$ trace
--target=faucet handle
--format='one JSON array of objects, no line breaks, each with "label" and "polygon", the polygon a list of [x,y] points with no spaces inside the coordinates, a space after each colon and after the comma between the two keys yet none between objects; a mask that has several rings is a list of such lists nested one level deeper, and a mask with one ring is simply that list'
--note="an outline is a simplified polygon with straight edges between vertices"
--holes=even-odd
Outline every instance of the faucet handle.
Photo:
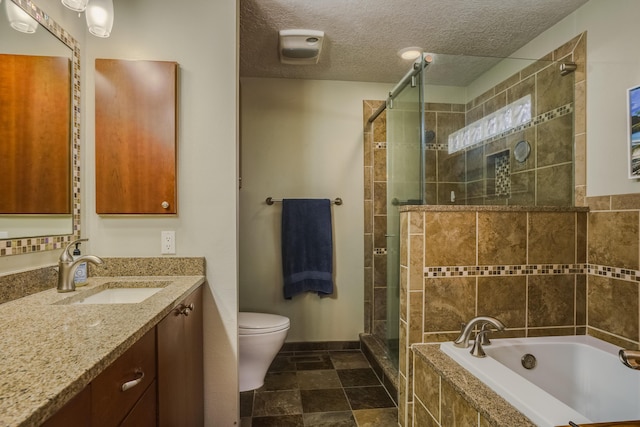
[{"label": "faucet handle", "polygon": [[488,332],[492,332],[491,331],[490,327],[492,326],[488,323],[484,323],[481,328],[481,330],[477,335],[476,339],[481,339],[481,342],[482,346],[489,345],[491,345],[491,341],[490,341]]},{"label": "faucet handle", "polygon": [[470,352],[471,356],[482,358],[486,357],[486,354],[483,349],[483,344],[486,334],[491,330],[482,328],[483,329],[477,333],[474,342],[473,346]]},{"label": "faucet handle", "polygon": [[73,261],[73,257],[70,252],[70,250],[74,244],[81,242],[88,241],[87,237],[83,239],[81,238],[82,239],[77,239],[72,241],[68,244],[67,245],[60,256],[59,261],[62,262],[71,262]]}]

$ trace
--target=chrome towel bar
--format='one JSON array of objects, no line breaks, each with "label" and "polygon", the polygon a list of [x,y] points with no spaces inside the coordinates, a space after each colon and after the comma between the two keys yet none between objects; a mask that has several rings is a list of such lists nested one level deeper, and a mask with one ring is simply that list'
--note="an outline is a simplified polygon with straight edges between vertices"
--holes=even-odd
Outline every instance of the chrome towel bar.
[{"label": "chrome towel bar", "polygon": [[[265,201],[267,205],[272,205],[275,203],[281,203],[282,201],[282,199],[275,199],[272,197],[267,197]],[[338,205],[342,205],[343,203],[342,199],[338,197],[331,201],[332,204]]]}]

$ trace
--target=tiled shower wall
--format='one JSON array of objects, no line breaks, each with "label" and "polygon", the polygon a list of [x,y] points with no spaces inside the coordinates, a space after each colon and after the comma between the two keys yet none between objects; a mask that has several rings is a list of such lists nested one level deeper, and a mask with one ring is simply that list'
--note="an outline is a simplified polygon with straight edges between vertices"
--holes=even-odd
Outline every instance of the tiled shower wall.
[{"label": "tiled shower wall", "polygon": [[386,340],[387,277],[386,262],[387,244],[385,235],[387,222],[386,209],[387,172],[386,165],[386,112],[381,113],[372,125],[367,120],[384,101],[364,101],[363,106],[364,128],[364,216],[364,276],[365,280],[364,303],[364,329],[365,333],[371,333],[382,341]]},{"label": "tiled shower wall", "polygon": [[[584,75],[581,71],[561,77],[558,68],[558,62],[583,60],[585,47],[585,34],[577,37],[464,105],[426,103],[425,120],[428,138],[426,149],[426,204],[437,205],[457,204],[474,205],[573,206],[574,172],[573,166],[574,130],[574,95],[578,96],[576,84],[584,82]],[[451,133],[492,113],[527,95],[532,95],[532,122],[476,146],[450,154],[447,150],[448,137]],[[525,162],[518,162],[513,155],[516,144],[523,140],[529,142],[531,153]]]},{"label": "tiled shower wall", "polygon": [[400,345],[399,382],[399,420],[401,425],[411,425],[413,380],[411,344],[452,340],[459,334],[461,324],[478,315],[492,315],[503,321],[509,330],[500,337],[580,334],[586,331],[586,241],[587,209],[536,208],[502,207],[423,206],[405,208],[401,215]]}]

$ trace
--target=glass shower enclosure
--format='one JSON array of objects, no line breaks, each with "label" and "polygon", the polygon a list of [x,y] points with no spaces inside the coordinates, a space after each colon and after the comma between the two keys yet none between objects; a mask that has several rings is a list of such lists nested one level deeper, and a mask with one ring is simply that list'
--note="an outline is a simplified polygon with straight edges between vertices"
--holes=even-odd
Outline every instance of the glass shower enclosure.
[{"label": "glass shower enclosure", "polygon": [[387,196],[386,201],[387,223],[386,243],[387,251],[387,344],[390,356],[397,367],[398,361],[399,328],[400,268],[400,230],[399,209],[404,205],[423,204],[424,192],[424,119],[424,97],[422,80],[424,68],[428,63],[421,57],[399,84],[391,91],[387,106]]}]

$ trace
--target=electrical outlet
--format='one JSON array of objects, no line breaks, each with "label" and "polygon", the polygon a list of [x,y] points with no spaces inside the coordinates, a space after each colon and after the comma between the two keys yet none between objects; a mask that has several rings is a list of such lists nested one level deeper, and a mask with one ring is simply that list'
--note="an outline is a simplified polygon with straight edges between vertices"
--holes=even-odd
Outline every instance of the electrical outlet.
[{"label": "electrical outlet", "polygon": [[175,237],[175,231],[161,231],[161,254],[176,254]]}]

